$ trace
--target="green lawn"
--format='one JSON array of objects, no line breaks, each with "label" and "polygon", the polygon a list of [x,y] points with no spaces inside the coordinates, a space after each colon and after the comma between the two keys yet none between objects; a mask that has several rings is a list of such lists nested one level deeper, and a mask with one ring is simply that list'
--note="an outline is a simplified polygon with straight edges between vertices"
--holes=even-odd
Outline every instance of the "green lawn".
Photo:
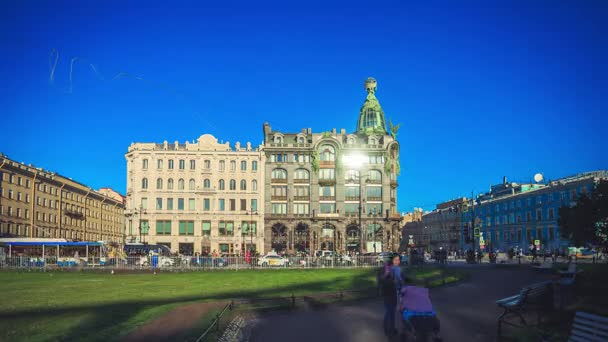
[{"label": "green lawn", "polygon": [[[83,340],[117,340],[137,327],[179,305],[197,301],[214,301],[248,297],[271,297],[309,294],[319,292],[369,288],[375,285],[375,269],[318,269],[314,270],[267,270],[142,274],[129,274],[50,272],[0,272],[0,291],[2,298],[0,309],[0,340],[14,341]],[[415,271],[416,278],[435,277],[436,270]]]}]

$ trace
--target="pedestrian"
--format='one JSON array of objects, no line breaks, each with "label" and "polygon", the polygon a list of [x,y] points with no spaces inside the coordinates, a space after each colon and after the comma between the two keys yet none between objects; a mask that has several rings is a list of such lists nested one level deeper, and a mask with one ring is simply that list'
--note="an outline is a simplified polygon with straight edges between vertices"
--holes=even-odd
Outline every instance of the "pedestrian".
[{"label": "pedestrian", "polygon": [[385,335],[388,336],[393,336],[397,334],[397,330],[395,328],[395,316],[397,304],[397,291],[395,285],[395,280],[393,276],[393,272],[391,270],[391,262],[387,262],[384,268],[384,272],[382,282],[382,293],[384,300],[384,309],[385,309],[383,326]]}]

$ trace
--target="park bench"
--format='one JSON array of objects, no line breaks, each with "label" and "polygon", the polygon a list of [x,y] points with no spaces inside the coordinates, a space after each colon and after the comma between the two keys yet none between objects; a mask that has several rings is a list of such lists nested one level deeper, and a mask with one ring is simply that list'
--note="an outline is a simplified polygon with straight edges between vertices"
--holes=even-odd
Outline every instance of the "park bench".
[{"label": "park bench", "polygon": [[603,342],[608,341],[608,318],[583,312],[576,312],[575,318],[573,323],[569,341],[574,342]]},{"label": "park bench", "polygon": [[[534,310],[537,314],[537,324],[540,325],[541,321],[541,313],[552,306],[552,283],[548,281],[530,285],[522,288],[519,294],[498,300],[496,304],[501,308],[505,310],[498,319],[498,335],[500,338],[502,331],[502,324],[506,324],[514,326],[528,326],[523,314]],[[516,324],[507,320],[513,316],[518,317],[521,324]]]}]

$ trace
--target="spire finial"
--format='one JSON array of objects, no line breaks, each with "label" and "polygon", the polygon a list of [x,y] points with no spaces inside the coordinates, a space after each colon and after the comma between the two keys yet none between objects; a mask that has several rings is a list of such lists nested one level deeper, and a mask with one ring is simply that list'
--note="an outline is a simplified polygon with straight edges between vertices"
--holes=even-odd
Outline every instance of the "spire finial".
[{"label": "spire finial", "polygon": [[377,81],[372,77],[370,77],[366,79],[364,83],[365,88],[368,93],[375,93],[377,85]]}]

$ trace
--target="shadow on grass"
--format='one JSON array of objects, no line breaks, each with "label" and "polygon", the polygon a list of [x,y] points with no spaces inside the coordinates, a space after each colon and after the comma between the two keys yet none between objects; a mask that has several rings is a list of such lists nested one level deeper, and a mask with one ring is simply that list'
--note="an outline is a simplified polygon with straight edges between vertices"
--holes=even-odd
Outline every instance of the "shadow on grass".
[{"label": "shadow on grass", "polygon": [[[299,294],[328,291],[335,288],[335,282],[339,279],[333,279],[322,281],[256,290],[220,293],[212,295],[186,296],[164,299],[142,300],[144,301],[133,300],[95,305],[68,306],[44,309],[19,310],[7,312],[0,312],[0,319],[2,326],[15,328],[15,334],[3,337],[12,340],[32,340],[29,336],[20,331],[19,326],[28,327],[26,331],[34,333],[36,323],[36,321],[66,318],[69,322],[64,324],[65,330],[56,332],[56,336],[40,331],[35,331],[39,335],[34,338],[40,340],[63,340],[70,341],[77,340],[98,341],[119,340],[127,335],[133,328],[143,324],[176,306],[192,302],[217,301],[227,301],[235,299],[260,299],[293,293]],[[351,286],[360,289],[364,287],[374,286],[374,282],[369,280],[370,274],[366,272],[357,275],[352,279]]]}]

